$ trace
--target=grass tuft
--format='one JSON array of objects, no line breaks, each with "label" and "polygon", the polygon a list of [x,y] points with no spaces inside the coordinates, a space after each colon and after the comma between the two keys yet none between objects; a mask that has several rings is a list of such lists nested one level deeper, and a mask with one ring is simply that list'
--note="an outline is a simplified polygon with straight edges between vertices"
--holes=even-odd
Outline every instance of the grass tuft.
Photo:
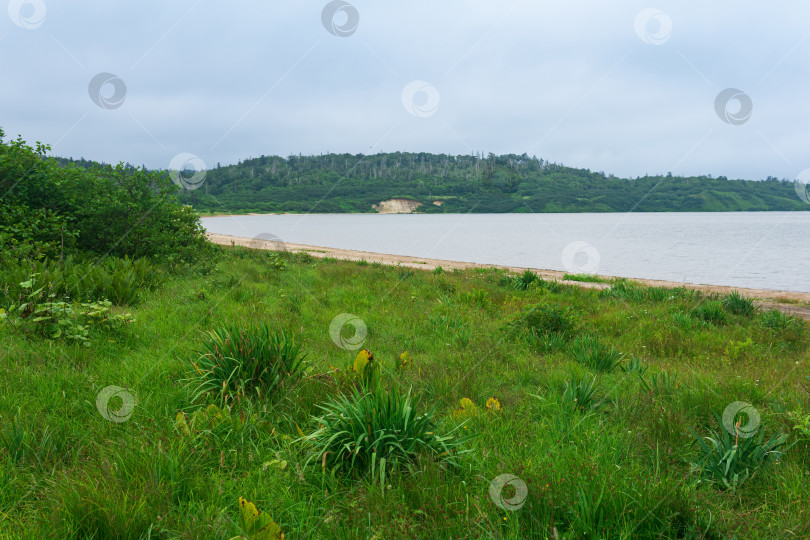
[{"label": "grass tuft", "polygon": [[409,392],[403,395],[395,388],[389,391],[378,388],[366,394],[356,388],[350,396],[340,395],[319,406],[324,413],[314,419],[321,427],[305,438],[312,452],[307,463],[314,461],[326,468],[349,474],[370,474],[373,480],[378,478],[382,486],[387,477],[423,456],[454,466],[459,465],[457,458],[462,451],[461,446],[465,439],[450,434],[440,435],[433,419],[435,407],[421,414],[417,410]]},{"label": "grass tuft", "polygon": [[210,331],[201,353],[192,360],[193,372],[191,382],[196,386],[193,391],[193,402],[206,395],[215,395],[224,403],[229,403],[236,399],[250,395],[270,398],[282,386],[297,382],[303,375],[306,367],[300,345],[296,344],[293,338],[283,332],[272,330],[267,323],[250,325],[230,324]]}]

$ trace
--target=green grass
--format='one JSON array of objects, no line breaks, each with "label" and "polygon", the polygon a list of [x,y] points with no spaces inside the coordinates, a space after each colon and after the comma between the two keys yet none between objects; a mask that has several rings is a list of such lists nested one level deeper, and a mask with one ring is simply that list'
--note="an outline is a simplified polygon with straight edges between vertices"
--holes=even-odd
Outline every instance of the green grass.
[{"label": "green grass", "polygon": [[[158,288],[139,291],[138,303],[127,308],[135,321],[117,330],[93,329],[90,346],[27,334],[5,321],[0,329],[0,538],[231,538],[247,530],[238,505],[242,496],[275,521],[289,538],[553,538],[610,538],[798,538],[810,536],[810,445],[797,427],[810,409],[807,374],[808,332],[805,322],[774,312],[734,313],[726,302],[684,290],[657,291],[627,284],[600,291],[534,280],[524,289],[500,271],[434,272],[283,254],[273,256],[229,247],[211,265],[213,270],[166,274]],[[730,448],[713,415],[735,401],[750,402],[760,415],[761,448],[739,448],[749,475],[732,490],[707,471],[724,470]],[[354,314],[368,327],[362,347],[371,351],[379,368],[380,396],[356,395],[349,371],[359,351],[338,347],[330,335],[330,323],[340,314]],[[264,374],[278,357],[281,334],[307,357],[306,371],[278,384]],[[125,422],[106,421],[95,406],[98,393],[113,384],[132,394],[135,406]],[[514,474],[526,484],[526,497],[517,511],[504,510],[490,500],[490,483],[502,474]],[[200,374],[189,362],[212,350],[212,331],[219,332],[222,371],[196,400]],[[479,408],[462,421],[452,414],[466,397]],[[440,441],[449,435],[457,445],[447,454]],[[491,396],[501,402],[501,411],[484,408]],[[123,402],[115,396],[106,407],[117,411]],[[220,396],[223,380],[229,397],[226,408]],[[353,468],[347,452],[359,449]],[[722,443],[716,453],[706,435]],[[397,366],[404,350],[409,362]],[[408,414],[425,422],[414,426]]]},{"label": "green grass", "polygon": [[591,283],[607,283],[611,282],[611,278],[606,278],[595,275],[589,274],[575,274],[565,273],[562,279],[565,281],[590,282]]},{"label": "green grass", "polygon": [[225,404],[254,394],[259,399],[271,399],[279,392],[293,390],[283,387],[295,384],[303,375],[306,367],[300,345],[282,331],[275,331],[265,323],[248,325],[234,324],[222,326],[210,331],[200,354],[192,359],[191,364],[195,371],[190,380],[194,401],[212,395]]}]

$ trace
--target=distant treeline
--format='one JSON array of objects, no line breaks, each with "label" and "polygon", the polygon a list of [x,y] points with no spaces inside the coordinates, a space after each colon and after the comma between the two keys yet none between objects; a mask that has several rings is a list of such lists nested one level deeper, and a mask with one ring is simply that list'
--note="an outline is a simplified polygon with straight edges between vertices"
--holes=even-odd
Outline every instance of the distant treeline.
[{"label": "distant treeline", "polygon": [[372,155],[331,154],[315,156],[265,156],[245,160],[235,165],[217,166],[208,171],[204,183],[199,189],[181,191],[180,200],[202,212],[374,212],[372,205],[398,196],[422,202],[419,212],[442,213],[470,212],[483,213],[535,212],[769,211],[810,209],[795,193],[793,182],[770,177],[765,180],[730,180],[725,177],[646,176],[633,179],[618,178],[604,173],[568,167],[526,155],[459,155],[396,152]]}]

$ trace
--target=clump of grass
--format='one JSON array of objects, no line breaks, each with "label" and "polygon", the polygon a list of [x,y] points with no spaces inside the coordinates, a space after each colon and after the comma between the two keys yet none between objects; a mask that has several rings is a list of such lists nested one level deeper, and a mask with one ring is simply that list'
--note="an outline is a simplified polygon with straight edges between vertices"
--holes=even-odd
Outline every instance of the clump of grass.
[{"label": "clump of grass", "polygon": [[539,334],[533,330],[528,339],[530,346],[538,352],[545,353],[555,352],[564,349],[566,345],[565,337],[556,333],[541,333]]},{"label": "clump of grass", "polygon": [[565,337],[569,337],[575,334],[578,330],[579,324],[578,319],[572,310],[566,306],[547,304],[538,304],[529,307],[513,322],[513,326],[524,327],[534,335],[555,334]]},{"label": "clump of grass", "polygon": [[19,413],[7,421],[0,420],[0,457],[4,453],[6,458],[13,464],[24,464],[41,466],[47,461],[61,454],[65,447],[64,437],[58,434],[48,426],[42,429],[37,429],[24,425],[20,422]]},{"label": "clump of grass", "polygon": [[511,275],[504,276],[500,279],[502,284],[519,290],[527,290],[534,284],[542,285],[544,281],[539,275],[526,268],[523,273],[517,276]]},{"label": "clump of grass", "polygon": [[756,313],[757,309],[752,299],[746,297],[737,291],[733,291],[725,296],[722,301],[723,308],[728,312],[735,315],[739,315],[747,317],[751,317]]},{"label": "clump of grass", "polygon": [[803,326],[803,321],[796,317],[782,312],[782,311],[775,309],[761,311],[759,318],[760,325],[771,330],[785,330],[798,329]]},{"label": "clump of grass", "polygon": [[691,315],[696,318],[710,324],[719,325],[724,325],[727,320],[727,316],[724,310],[723,305],[720,301],[712,300],[703,303],[692,310]]},{"label": "clump of grass", "polygon": [[596,401],[596,375],[591,378],[586,373],[581,380],[580,380],[572,374],[570,378],[564,382],[564,390],[562,396],[562,402],[578,410],[588,410],[596,408],[599,405]]},{"label": "clump of grass", "polygon": [[386,477],[403,467],[413,463],[421,456],[426,456],[452,466],[459,465],[456,459],[461,452],[460,447],[466,439],[456,437],[450,433],[441,436],[433,419],[436,406],[419,415],[409,392],[403,395],[395,388],[389,391],[378,388],[368,393],[355,389],[350,396],[342,395],[332,398],[320,407],[325,413],[314,419],[321,427],[304,438],[313,452],[307,462],[315,461],[324,467],[348,474],[369,474],[383,485]]},{"label": "clump of grass", "polygon": [[488,292],[482,289],[472,289],[474,290],[462,292],[459,296],[459,300],[465,303],[471,304],[483,309],[490,305],[490,300]]},{"label": "clump of grass", "polygon": [[565,273],[562,280],[569,281],[585,282],[596,283],[606,283],[611,280],[595,275],[587,274],[573,274]]},{"label": "clump of grass", "polygon": [[659,373],[653,373],[650,377],[650,381],[648,385],[642,376],[641,380],[645,387],[650,391],[656,394],[663,395],[672,395],[681,384],[678,380],[678,374],[664,370]]},{"label": "clump of grass", "polygon": [[660,302],[669,301],[677,299],[686,299],[700,297],[700,292],[680,287],[673,288],[640,286],[624,279],[616,279],[610,288],[601,291],[600,296],[603,298],[610,298],[632,302]]},{"label": "clump of grass", "polygon": [[259,396],[272,396],[282,385],[294,383],[302,377],[306,367],[300,345],[296,344],[293,338],[283,332],[272,330],[266,323],[243,326],[238,324],[226,325],[210,331],[201,353],[191,362],[195,371],[191,380],[196,386],[192,397],[195,401],[205,395],[216,395],[223,403],[228,403],[239,397],[255,394]]},{"label": "clump of grass", "polygon": [[646,300],[645,294],[643,288],[630,283],[623,279],[621,279],[614,282],[614,284],[609,288],[601,291],[600,296],[602,297],[618,299],[628,301],[640,302]]},{"label": "clump of grass", "polygon": [[572,343],[570,347],[570,351],[575,360],[587,367],[597,371],[610,372],[619,365],[624,355],[615,349],[600,342],[598,338],[590,336],[578,336]]},{"label": "clump of grass", "polygon": [[[779,460],[792,445],[787,445],[787,434],[777,432],[764,442],[764,430],[760,429],[759,434],[748,438],[740,437],[738,433],[733,435],[723,428],[720,434],[709,427],[709,435],[701,438],[693,431],[699,450],[699,455],[696,461],[691,464],[692,471],[698,475],[701,481],[705,481],[723,489],[736,489],[764,472],[768,465]],[[715,413],[716,420],[722,426],[722,419]]]},{"label": "clump of grass", "polygon": [[619,366],[622,372],[629,374],[636,373],[641,377],[647,372],[649,366],[644,366],[638,358],[631,356],[627,364]]}]

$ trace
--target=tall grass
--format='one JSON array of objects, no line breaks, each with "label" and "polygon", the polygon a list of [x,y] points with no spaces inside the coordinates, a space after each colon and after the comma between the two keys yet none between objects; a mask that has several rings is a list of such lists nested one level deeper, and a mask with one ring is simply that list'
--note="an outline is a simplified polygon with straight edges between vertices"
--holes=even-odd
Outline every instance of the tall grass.
[{"label": "tall grass", "polygon": [[334,469],[349,474],[368,474],[384,485],[387,477],[406,466],[415,463],[418,458],[425,457],[457,467],[464,439],[455,436],[451,433],[440,435],[434,420],[436,406],[419,414],[409,392],[404,394],[394,388],[388,391],[379,386],[369,393],[356,389],[349,395],[340,395],[319,406],[324,413],[314,419],[321,427],[305,438],[312,452],[308,462],[315,462],[328,469]]},{"label": "tall grass", "polygon": [[227,324],[210,331],[200,353],[191,361],[194,372],[191,378],[194,402],[206,395],[215,395],[221,402],[228,403],[247,396],[272,397],[282,386],[294,383],[303,376],[306,366],[300,345],[296,344],[294,338],[281,331],[274,330],[266,323],[249,325]]},{"label": "tall grass", "polygon": [[49,260],[21,263],[0,269],[0,297],[5,297],[6,302],[18,300],[23,291],[19,284],[32,279],[34,290],[42,288],[47,294],[52,294],[59,298],[68,298],[72,300],[88,302],[102,300],[108,300],[117,305],[135,305],[139,300],[141,295],[153,289],[160,283],[161,270],[145,259],[137,259],[106,257],[98,263],[78,261],[69,257],[62,262]]},{"label": "tall grass", "polygon": [[[96,330],[88,347],[21,334],[0,323],[0,536],[14,538],[229,538],[249,532],[240,524],[239,497],[268,513],[289,538],[688,538],[693,539],[801,537],[810,535],[808,444],[803,440],[789,450],[771,435],[781,427],[800,437],[807,425],[805,357],[810,344],[804,320],[759,311],[749,319],[722,309],[731,324],[714,325],[690,315],[696,299],[679,293],[640,292],[633,302],[553,282],[523,290],[503,286],[498,272],[447,271],[440,275],[419,271],[403,281],[397,268],[285,256],[287,269],[279,272],[268,258],[249,250],[235,257],[225,248],[212,273],[168,274],[159,290],[143,292],[124,334]],[[372,351],[386,389],[369,394],[353,383],[342,384],[358,353],[340,348],[329,337],[330,320],[338,313],[354,313],[371,328],[362,347]],[[705,418],[735,400],[753,403],[763,415],[762,451],[749,452],[741,439],[742,459],[737,469],[735,442],[704,428]],[[97,393],[108,384],[126,387],[138,398],[131,417],[123,423],[108,422],[96,408]],[[489,497],[492,481],[503,474],[515,475],[528,486],[521,508],[506,512]],[[463,398],[480,406],[461,426],[453,415]],[[595,370],[604,357],[613,365],[617,351],[627,351],[622,370]],[[734,495],[716,472],[730,466],[737,476]],[[305,349],[282,352],[281,327]],[[307,352],[307,376],[291,366]],[[729,354],[733,344],[750,344],[736,360]],[[709,451],[704,455],[689,429],[700,434]],[[493,395],[502,406],[497,410],[482,407]],[[610,402],[596,414],[587,404]],[[410,361],[394,369],[404,350]]]},{"label": "tall grass", "polygon": [[624,355],[615,349],[600,342],[597,337],[589,336],[579,336],[571,343],[570,352],[574,359],[584,366],[597,371],[610,372],[620,365]]}]

